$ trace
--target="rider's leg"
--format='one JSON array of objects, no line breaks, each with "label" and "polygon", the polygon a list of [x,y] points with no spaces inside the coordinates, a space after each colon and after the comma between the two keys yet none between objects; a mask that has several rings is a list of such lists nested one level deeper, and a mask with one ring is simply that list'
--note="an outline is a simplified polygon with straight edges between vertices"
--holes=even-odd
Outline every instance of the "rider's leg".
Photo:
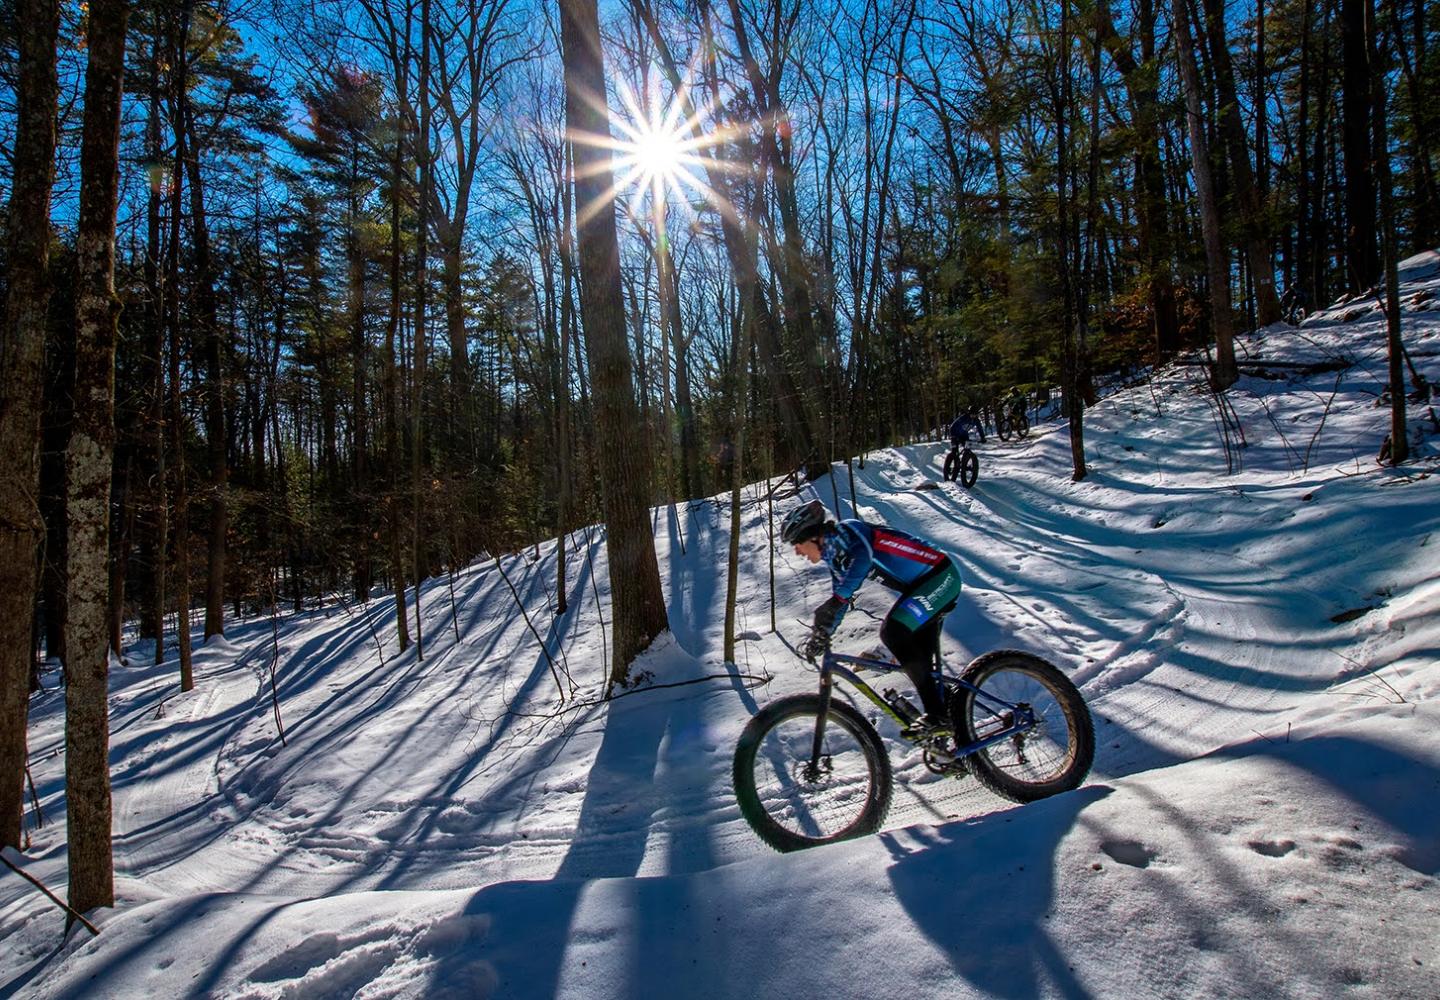
[{"label": "rider's leg", "polygon": [[939,623],[933,620],[912,631],[893,618],[887,618],[881,630],[881,639],[894,654],[919,695],[923,711],[930,720],[944,720],[944,702],[940,687],[934,676],[933,649]]},{"label": "rider's leg", "polygon": [[952,561],[948,560],[934,571],[922,578],[897,600],[882,625],[880,638],[894,654],[919,694],[925,714],[937,722],[944,719],[944,699],[935,676],[935,654],[943,615],[953,607],[961,588],[960,572]]}]

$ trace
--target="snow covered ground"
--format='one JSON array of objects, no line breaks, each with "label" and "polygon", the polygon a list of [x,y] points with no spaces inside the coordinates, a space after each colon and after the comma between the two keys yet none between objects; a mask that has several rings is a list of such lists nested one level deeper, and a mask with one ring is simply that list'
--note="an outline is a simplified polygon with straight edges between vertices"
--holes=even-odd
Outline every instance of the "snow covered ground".
[{"label": "snow covered ground", "polygon": [[[853,510],[846,475],[814,484],[821,499],[925,535],[959,553],[967,586],[945,632],[952,664],[1002,646],[1034,650],[1059,663],[1083,690],[1096,721],[1098,756],[1085,787],[1037,804],[1013,807],[967,781],[934,778],[896,741],[897,799],[882,835],[790,856],[772,854],[741,820],[728,779],[734,741],[751,714],[775,698],[813,688],[813,676],[771,631],[769,568],[773,552],[779,629],[793,638],[828,591],[825,573],[768,544],[764,503],[745,511],[739,664],[721,661],[727,511],[713,502],[656,511],[656,539],[674,632],[635,666],[655,684],[597,704],[607,658],[605,545],[598,529],[572,537],[572,612],[554,619],[554,545],[503,560],[548,657],[492,562],[425,588],[425,659],[396,651],[390,601],[248,623],[196,653],[197,689],[179,695],[174,655],[157,668],[138,644],[111,677],[117,907],[92,914],[103,933],[61,935],[64,916],[9,870],[0,873],[0,997],[1027,997],[1440,997],[1440,439],[1423,408],[1411,412],[1420,457],[1398,472],[1373,461],[1387,426],[1383,318],[1363,301],[1243,338],[1248,374],[1228,396],[1247,446],[1226,451],[1220,414],[1191,366],[1109,395],[1086,416],[1087,480],[1071,483],[1066,429],[1047,423],[1023,442],[984,444],[977,486],[936,485],[944,448],[928,443],[872,454],[856,472]],[[29,853],[6,856],[64,893],[63,694],[51,689],[32,702],[32,765],[47,820]],[[1404,334],[1416,366],[1440,381],[1440,254],[1406,263]],[[891,598],[873,582],[842,627],[839,649],[867,648]],[[268,681],[273,660],[285,741],[279,740]]]}]

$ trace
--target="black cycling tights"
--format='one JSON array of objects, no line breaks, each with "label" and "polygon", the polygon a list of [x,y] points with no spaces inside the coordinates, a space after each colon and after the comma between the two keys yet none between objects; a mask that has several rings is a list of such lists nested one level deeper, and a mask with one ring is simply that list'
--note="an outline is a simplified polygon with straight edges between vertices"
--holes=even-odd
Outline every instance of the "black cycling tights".
[{"label": "black cycling tights", "polygon": [[940,688],[934,677],[935,661],[944,616],[938,614],[914,630],[888,616],[880,629],[881,642],[893,653],[920,696],[923,709],[933,720],[942,720],[944,716],[944,703]]}]

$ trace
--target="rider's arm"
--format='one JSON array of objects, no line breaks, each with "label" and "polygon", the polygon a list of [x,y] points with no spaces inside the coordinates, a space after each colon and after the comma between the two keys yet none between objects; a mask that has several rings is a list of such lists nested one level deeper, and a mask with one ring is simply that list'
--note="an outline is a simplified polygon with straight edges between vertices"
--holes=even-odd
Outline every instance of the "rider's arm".
[{"label": "rider's arm", "polygon": [[[834,633],[849,606],[851,598],[863,582],[873,563],[873,556],[869,544],[860,531],[852,526],[843,522],[837,526],[835,536],[825,544],[834,547],[834,551],[825,553],[832,575],[832,596],[815,610],[814,621],[815,629],[828,635]],[[841,571],[837,566],[845,567]]]},{"label": "rider's arm", "polygon": [[[869,542],[859,529],[846,522],[842,522],[837,526],[834,540],[843,555],[832,564],[833,595],[843,601],[848,602],[859,588],[872,568],[873,556]],[[843,571],[837,571],[833,568],[836,563],[844,567]]]}]

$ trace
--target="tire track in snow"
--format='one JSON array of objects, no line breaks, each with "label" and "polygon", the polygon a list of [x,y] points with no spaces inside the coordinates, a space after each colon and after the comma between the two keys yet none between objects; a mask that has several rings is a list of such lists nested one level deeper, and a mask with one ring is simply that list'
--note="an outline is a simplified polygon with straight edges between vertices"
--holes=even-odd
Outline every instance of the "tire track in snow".
[{"label": "tire track in snow", "polygon": [[153,735],[153,741],[141,758],[141,767],[116,778],[115,839],[116,871],[152,881],[163,872],[163,889],[176,894],[233,888],[234,874],[229,866],[216,863],[216,850],[203,850],[228,836],[236,817],[229,799],[223,792],[219,766],[228,746],[252,715],[264,692],[260,670],[249,663],[257,648],[269,640],[267,636],[226,664],[220,656],[233,645],[195,651],[196,689],[187,696],[170,699],[177,714],[150,720],[138,735]]}]

